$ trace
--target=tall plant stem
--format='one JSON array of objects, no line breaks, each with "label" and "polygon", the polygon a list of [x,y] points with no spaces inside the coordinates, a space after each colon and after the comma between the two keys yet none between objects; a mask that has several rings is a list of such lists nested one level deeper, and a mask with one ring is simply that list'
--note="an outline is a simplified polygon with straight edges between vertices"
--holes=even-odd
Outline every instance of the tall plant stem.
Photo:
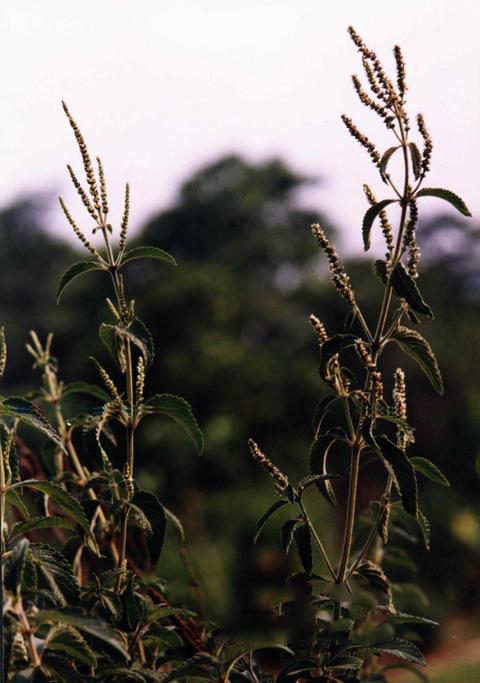
[{"label": "tall plant stem", "polygon": [[[360,458],[361,452],[361,431],[365,414],[365,403],[364,401],[359,419],[356,438],[351,450],[351,462],[345,528],[341,556],[337,578],[337,583],[341,584],[345,582],[353,543],[353,531],[355,523]],[[404,163],[404,184],[403,195],[400,201],[401,205],[401,214],[396,243],[391,265],[395,266],[401,256],[402,244],[406,221],[409,196],[409,174],[408,141],[400,111],[395,104],[395,114],[399,125]],[[375,333],[372,343],[372,352],[375,366],[382,351],[381,343],[383,331],[388,317],[393,292],[391,284],[388,280],[386,287]],[[367,372],[366,385],[367,389],[370,381],[370,372]]]},{"label": "tall plant stem", "polygon": [[4,580],[3,576],[4,552],[4,529],[6,489],[3,450],[0,442],[0,681],[3,683],[5,674],[4,651],[4,621],[3,617],[4,607]]}]

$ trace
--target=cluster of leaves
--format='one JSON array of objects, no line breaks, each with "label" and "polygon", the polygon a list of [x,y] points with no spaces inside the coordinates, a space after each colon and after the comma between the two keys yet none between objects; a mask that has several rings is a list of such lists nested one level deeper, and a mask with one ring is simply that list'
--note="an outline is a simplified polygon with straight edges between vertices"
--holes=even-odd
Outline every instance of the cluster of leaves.
[{"label": "cluster of leaves", "polygon": [[[348,30],[359,51],[372,95],[364,90],[357,76],[352,81],[362,103],[374,111],[397,139],[397,144],[381,155],[373,144],[346,115],[342,118],[352,136],[366,149],[385,184],[396,194],[396,198],[377,201],[369,186],[363,186],[370,207],[364,216],[362,230],[365,250],[370,249],[370,233],[378,217],[387,248],[385,260],[377,260],[373,267],[384,289],[377,325],[371,330],[361,310],[354,290],[334,247],[318,224],[311,227],[329,262],[333,284],[350,307],[342,333],[330,335],[317,317],[309,318],[318,338],[320,349],[319,374],[331,393],[318,404],[313,421],[313,440],[310,452],[310,474],[294,486],[253,441],[249,442],[252,455],[274,479],[278,497],[258,521],[256,539],[267,521],[281,510],[292,512],[281,526],[281,542],[285,554],[295,547],[302,569],[289,576],[295,598],[278,606],[278,618],[287,630],[287,641],[295,654],[275,680],[283,682],[302,680],[385,683],[391,669],[408,668],[422,681],[427,677],[417,668],[426,664],[417,643],[419,636],[409,625],[436,626],[432,620],[405,612],[400,606],[415,594],[417,604],[427,600],[410,578],[417,568],[404,545],[420,536],[429,550],[430,524],[419,506],[418,474],[446,487],[450,482],[429,458],[409,455],[415,441],[413,427],[408,423],[405,375],[401,368],[396,368],[391,400],[384,385],[385,368],[379,364],[384,350],[393,343],[416,361],[439,394],[444,393],[441,372],[430,344],[417,330],[404,323],[405,318],[418,327],[422,317],[434,318],[417,285],[420,252],[416,243],[417,201],[427,195],[446,200],[465,216],[471,215],[462,199],[449,190],[421,187],[429,170],[433,145],[422,115],[418,116],[418,128],[423,141],[423,151],[409,139],[410,124],[405,105],[405,67],[400,48],[394,47],[397,72],[396,86],[386,74],[375,53],[366,46],[353,28]],[[345,501],[343,544],[335,561],[331,560],[321,530],[316,529],[308,513],[306,491],[316,491],[334,508]],[[363,510],[359,511],[359,491],[371,468],[383,469],[385,476],[384,491]],[[398,189],[388,171],[388,163],[398,149],[402,151],[404,170],[402,190]],[[400,210],[398,229],[394,230],[386,208],[398,203]]]}]

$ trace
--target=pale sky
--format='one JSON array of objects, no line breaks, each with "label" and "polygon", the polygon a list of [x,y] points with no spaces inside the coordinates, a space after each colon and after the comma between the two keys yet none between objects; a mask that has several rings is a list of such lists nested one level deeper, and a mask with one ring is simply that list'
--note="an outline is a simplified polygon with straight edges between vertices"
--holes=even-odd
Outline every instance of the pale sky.
[{"label": "pale sky", "polygon": [[[345,130],[339,116],[347,112],[383,150],[392,144],[375,116],[360,105],[350,83],[350,74],[361,71],[360,59],[345,30],[352,23],[368,43],[393,70],[392,46],[397,42],[402,46],[407,64],[410,111],[424,113],[435,143],[430,185],[447,187],[461,194],[476,217],[480,212],[478,159],[480,155],[480,3],[467,0],[340,1],[306,0],[86,0],[74,3],[63,0],[3,0],[0,11],[2,73],[0,206],[29,191],[51,190],[64,195],[76,217],[83,215],[68,185],[65,164],[69,161],[80,172],[79,157],[58,101],[66,99],[88,142],[92,154],[102,156],[113,206],[119,212],[124,180],[132,184],[132,225],[140,225],[149,215],[173,201],[179,182],[200,166],[226,153],[239,152],[255,162],[278,154],[301,173],[323,177],[325,182],[305,192],[302,203],[327,212],[343,229],[349,248],[361,248],[360,225],[365,206],[360,185],[367,180],[377,191],[378,198],[389,197],[364,152]],[[56,205],[50,216],[53,231],[68,231]],[[423,201],[426,213],[434,207],[434,199]]]}]

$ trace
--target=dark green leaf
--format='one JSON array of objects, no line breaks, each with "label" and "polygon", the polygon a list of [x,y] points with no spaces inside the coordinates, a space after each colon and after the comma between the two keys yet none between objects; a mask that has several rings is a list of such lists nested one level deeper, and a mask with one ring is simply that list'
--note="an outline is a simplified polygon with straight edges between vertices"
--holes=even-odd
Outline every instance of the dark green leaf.
[{"label": "dark green leaf", "polygon": [[385,286],[387,283],[387,265],[386,261],[381,259],[377,259],[374,263],[374,269],[375,273],[383,283]]},{"label": "dark green leaf", "polygon": [[201,455],[204,445],[204,438],[196,419],[193,414],[190,405],[183,398],[169,394],[156,394],[144,403],[145,412],[165,415],[174,420],[177,424],[183,428],[195,445]]},{"label": "dark green leaf", "polygon": [[380,590],[387,596],[388,601],[388,605],[391,605],[392,599],[392,591],[390,582],[381,567],[373,562],[368,560],[363,560],[359,565],[354,573],[362,577],[370,583],[371,585]]},{"label": "dark green leaf", "polygon": [[381,175],[385,182],[387,182],[385,176],[384,178],[386,172],[387,166],[391,158],[397,149],[398,150],[401,146],[395,146],[387,149],[381,158],[379,167]]},{"label": "dark green leaf", "polygon": [[126,372],[126,360],[124,344],[124,339],[118,333],[118,326],[105,323],[101,323],[99,330],[99,337],[104,344],[111,356],[122,372]]},{"label": "dark green leaf", "polygon": [[113,649],[127,659],[129,658],[123,642],[119,638],[117,632],[108,623],[97,617],[92,617],[79,610],[71,608],[63,608],[55,610],[41,610],[36,616],[36,622],[40,624],[48,622],[52,622],[55,624],[67,624],[73,626],[83,632],[94,637]]},{"label": "dark green leaf", "polygon": [[439,625],[438,622],[422,617],[401,612],[397,612],[389,615],[389,620],[393,622],[402,624],[407,623],[416,623],[430,626],[434,627]]},{"label": "dark green leaf", "polygon": [[104,402],[108,402],[110,398],[109,394],[105,390],[98,386],[81,381],[76,381],[78,382],[73,382],[66,385],[63,390],[62,395],[65,396],[76,393],[88,394],[93,396],[99,399]]},{"label": "dark green leaf", "polygon": [[443,385],[442,376],[435,356],[429,344],[417,331],[404,327],[399,327],[397,331],[392,335],[391,340],[397,342],[403,351],[413,357],[420,366],[430,381],[435,390],[441,395],[443,392]]},{"label": "dark green leaf", "polygon": [[288,555],[293,539],[293,534],[295,527],[298,523],[298,519],[294,519],[292,520],[288,520],[282,525],[281,530],[281,539],[283,551]]},{"label": "dark green leaf", "polygon": [[76,670],[72,665],[71,659],[65,657],[52,652],[46,652],[42,660],[42,670],[49,673],[49,678],[39,677],[39,672],[36,668],[36,674],[33,680],[36,683],[42,683],[53,680],[57,683],[85,683],[92,680],[90,677],[87,677]]},{"label": "dark green leaf", "polygon": [[37,407],[29,401],[20,397],[13,397],[3,400],[0,404],[0,415],[9,416],[16,418],[40,431],[44,434],[61,448],[65,450],[60,436],[49,423]]},{"label": "dark green leaf", "polygon": [[430,680],[428,676],[417,668],[413,666],[406,664],[391,664],[386,666],[381,670],[384,672],[395,670],[404,670],[409,672],[413,674],[423,683],[429,683]]},{"label": "dark green leaf", "polygon": [[46,652],[60,652],[82,663],[92,667],[96,665],[96,656],[86,642],[82,635],[74,627],[67,625],[56,625],[51,628],[45,640],[42,652],[42,658]]},{"label": "dark green leaf", "polygon": [[390,278],[390,282],[395,293],[399,297],[405,300],[412,309],[419,313],[427,316],[433,319],[433,312],[423,299],[415,281],[409,274],[401,262],[399,261],[393,268]]},{"label": "dark green leaf", "polygon": [[29,532],[47,528],[63,528],[71,530],[75,530],[75,523],[64,518],[52,516],[48,516],[46,517],[32,517],[25,521],[19,522],[13,525],[10,531],[9,536],[10,541],[17,537]]},{"label": "dark green leaf", "polygon": [[385,654],[390,654],[406,661],[424,666],[426,665],[425,659],[416,645],[404,639],[395,637],[383,643],[373,646],[376,651]]},{"label": "dark green leaf", "polygon": [[316,407],[314,415],[312,421],[312,426],[315,437],[320,429],[322,424],[326,417],[331,404],[337,400],[337,397],[333,396],[328,396],[323,398]]},{"label": "dark green leaf", "polygon": [[120,267],[129,261],[142,258],[149,258],[163,261],[175,266],[177,265],[176,259],[167,252],[157,247],[151,246],[141,246],[128,251],[124,255]]},{"label": "dark green leaf", "polygon": [[[327,460],[330,449],[337,440],[333,434],[327,433],[316,438],[311,446],[310,455],[310,468],[312,475],[327,475]],[[317,486],[319,490],[325,498],[331,505],[336,506],[337,504],[336,498],[330,478],[324,478],[317,482]]]},{"label": "dark green leaf", "polygon": [[319,371],[321,377],[325,378],[325,371],[328,361],[335,355],[354,345],[356,338],[350,334],[337,334],[330,338],[322,344],[321,351],[321,359]]},{"label": "dark green leaf", "polygon": [[145,324],[139,319],[136,317],[128,327],[118,327],[118,333],[136,346],[142,354],[147,368],[151,365],[154,357],[154,344],[152,336]]},{"label": "dark green leaf", "polygon": [[50,481],[44,481],[29,479],[13,484],[8,488],[11,490],[22,488],[26,486],[42,492],[50,497],[59,507],[63,512],[74,520],[82,529],[87,537],[93,537],[88,520],[80,503],[64,489],[54,482]]},{"label": "dark green leaf", "polygon": [[166,515],[163,507],[155,495],[146,491],[138,491],[132,499],[132,503],[142,510],[150,525],[152,531],[147,531],[147,542],[151,563],[155,564],[158,560],[160,556],[165,536],[166,524]]},{"label": "dark green leaf", "polygon": [[381,211],[391,204],[398,200],[393,199],[387,199],[376,203],[369,208],[366,213],[363,220],[362,230],[364,246],[364,250],[368,251],[371,245],[370,238],[371,229],[374,221]]},{"label": "dark green leaf", "polygon": [[289,502],[283,498],[274,502],[269,508],[259,519],[256,524],[255,534],[254,539],[254,545],[258,539],[263,528],[266,523],[275,512],[280,509],[284,506],[289,504]]},{"label": "dark green leaf", "polygon": [[410,142],[409,145],[410,153],[412,164],[413,173],[416,180],[420,177],[422,170],[422,159],[421,154],[417,146],[414,142]]},{"label": "dark green leaf", "polygon": [[4,572],[4,584],[6,589],[15,595],[21,591],[22,582],[28,558],[29,541],[26,539],[21,539],[13,548],[10,554],[5,561]]},{"label": "dark green leaf", "polygon": [[418,511],[417,521],[420,527],[426,550],[430,550],[430,537],[431,529],[430,524],[428,520],[421,510]]},{"label": "dark green leaf", "polygon": [[392,477],[396,488],[402,499],[403,506],[406,512],[416,517],[418,508],[418,495],[415,471],[413,466],[403,450],[399,448],[385,436],[383,435],[376,438],[376,442],[381,452],[382,460],[386,468]]},{"label": "dark green leaf", "polygon": [[308,524],[303,524],[294,530],[294,537],[297,550],[304,569],[307,573],[311,572],[313,566],[311,532]]},{"label": "dark green leaf", "polygon": [[429,196],[440,198],[448,202],[462,214],[467,217],[471,217],[471,214],[464,201],[452,191],[441,188],[423,188],[417,193],[416,197]]},{"label": "dark green leaf", "polygon": [[421,473],[428,478],[433,481],[444,486],[450,486],[450,482],[434,463],[425,458],[419,457],[413,457],[409,460],[413,465],[416,471]]},{"label": "dark green leaf", "polygon": [[57,305],[63,291],[71,281],[83,274],[90,271],[101,270],[101,269],[97,261],[92,260],[90,261],[84,261],[78,262],[68,268],[62,276],[56,293]]},{"label": "dark green leaf", "polygon": [[63,554],[49,545],[33,543],[29,547],[29,552],[38,571],[39,580],[43,579],[47,587],[58,605],[63,606],[78,602],[80,594],[80,588],[74,575],[70,564]]},{"label": "dark green leaf", "polygon": [[30,517],[30,513],[21,496],[16,491],[9,488],[6,495],[8,503],[19,510],[23,517],[27,519]]}]

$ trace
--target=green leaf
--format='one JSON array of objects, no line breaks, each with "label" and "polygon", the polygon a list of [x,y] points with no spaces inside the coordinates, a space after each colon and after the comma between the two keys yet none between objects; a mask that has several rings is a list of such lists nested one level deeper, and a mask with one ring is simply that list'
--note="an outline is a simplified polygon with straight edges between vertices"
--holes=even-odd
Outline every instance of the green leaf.
[{"label": "green leaf", "polygon": [[387,283],[387,262],[381,259],[377,259],[374,263],[374,271],[377,276],[383,283],[385,286]]},{"label": "green leaf", "polygon": [[50,591],[57,604],[61,606],[78,602],[80,595],[80,587],[73,573],[70,563],[63,554],[51,546],[44,544],[31,543],[29,547],[29,552],[34,563],[37,568],[39,579],[43,579],[46,585]]},{"label": "green leaf", "polygon": [[418,457],[412,457],[410,460],[416,470],[431,480],[441,485],[449,487],[450,483],[449,481],[436,465],[426,458]]},{"label": "green leaf", "polygon": [[[50,675],[48,681],[52,680],[58,683],[84,683],[93,680],[89,677],[87,678],[72,666],[71,660],[65,657],[52,652],[46,652],[42,659],[42,670]],[[47,679],[44,677],[38,677],[38,669],[34,669],[37,673],[33,679],[33,683],[44,683]]]},{"label": "green leaf", "polygon": [[420,177],[422,170],[422,157],[420,152],[417,146],[414,142],[410,142],[409,145],[410,153],[412,164],[413,173],[416,180]]},{"label": "green leaf", "polygon": [[306,572],[310,573],[313,567],[312,548],[311,533],[308,524],[303,524],[294,530],[294,538],[297,550],[303,567]]},{"label": "green leaf", "polygon": [[44,434],[63,450],[65,450],[60,436],[45,418],[38,408],[32,402],[20,397],[11,397],[4,400],[0,403],[0,415],[14,417],[38,430]]},{"label": "green leaf", "polygon": [[376,651],[385,654],[389,654],[409,662],[425,666],[426,664],[424,657],[416,645],[402,638],[395,637],[383,643],[372,646]]},{"label": "green leaf", "polygon": [[387,199],[376,203],[369,208],[366,213],[363,220],[362,230],[364,246],[364,250],[368,251],[371,245],[370,236],[372,225],[379,213],[389,205],[397,201],[394,199]]},{"label": "green leaf", "polygon": [[4,572],[4,584],[6,589],[15,595],[21,591],[22,584],[28,558],[29,541],[26,539],[21,539],[13,548],[10,554],[5,561]]},{"label": "green leaf", "polygon": [[63,389],[62,396],[67,396],[71,394],[77,393],[88,394],[93,396],[99,399],[104,402],[110,401],[110,396],[105,390],[98,386],[81,381],[78,381],[67,384]]},{"label": "green leaf", "polygon": [[150,525],[151,530],[147,530],[147,542],[151,563],[155,564],[158,560],[160,556],[165,536],[166,524],[166,515],[163,507],[155,495],[146,491],[139,491],[133,496],[132,503],[135,505],[143,512]]},{"label": "green leaf", "polygon": [[73,626],[83,632],[99,640],[120,654],[126,659],[130,659],[123,643],[120,639],[116,631],[105,621],[97,617],[92,617],[82,611],[69,607],[53,610],[41,610],[35,617],[37,623],[40,624],[50,622],[57,624],[65,624]]},{"label": "green leaf", "polygon": [[319,372],[321,377],[325,379],[325,371],[328,363],[333,356],[353,346],[354,346],[356,338],[351,334],[337,334],[328,339],[322,344],[321,351],[321,358]]},{"label": "green leaf", "polygon": [[429,344],[417,331],[402,326],[392,335],[391,340],[399,344],[400,348],[414,359],[420,366],[430,381],[435,390],[442,396],[444,390],[442,376],[435,356]]},{"label": "green leaf", "polygon": [[401,146],[395,146],[387,149],[382,156],[380,161],[379,168],[383,181],[387,182],[386,178],[384,177],[386,172],[387,166],[391,158],[397,149],[398,150]]},{"label": "green leaf", "polygon": [[402,498],[402,503],[406,512],[416,517],[418,508],[418,496],[417,485],[414,467],[403,450],[399,448],[385,436],[376,437],[376,442],[380,450],[383,462],[386,468],[392,477],[396,488],[399,494]]},{"label": "green leaf", "polygon": [[60,652],[82,663],[92,667],[96,665],[96,656],[78,630],[68,625],[55,625],[50,630],[45,640],[42,652],[42,656],[48,652]]},{"label": "green leaf", "polygon": [[92,534],[88,520],[80,503],[64,489],[52,481],[44,481],[29,479],[10,485],[9,490],[14,490],[22,488],[26,486],[42,492],[50,497],[52,501],[56,503],[63,512],[74,520],[82,529],[87,537],[92,538]]},{"label": "green leaf", "polygon": [[472,216],[464,201],[452,191],[441,188],[423,188],[417,193],[416,197],[429,196],[440,198],[448,202],[462,214],[468,217]]},{"label": "green leaf", "polygon": [[183,398],[169,394],[156,394],[143,404],[144,411],[148,413],[154,413],[168,416],[176,422],[186,432],[197,448],[200,455],[204,447],[204,438],[197,421],[192,412],[191,406]]},{"label": "green leaf", "polygon": [[427,518],[420,509],[418,512],[417,521],[421,531],[425,546],[426,550],[430,550],[430,537],[431,529],[430,524]]},{"label": "green leaf", "polygon": [[416,623],[430,626],[434,627],[439,625],[438,622],[422,617],[405,613],[399,612],[394,613],[389,615],[389,621],[396,623],[402,624],[407,623]]},{"label": "green leaf", "polygon": [[423,683],[429,683],[430,680],[428,676],[417,668],[408,664],[404,664],[396,663],[397,664],[392,664],[385,666],[382,670],[382,672],[386,672],[394,670],[404,670],[409,672],[413,674]]},{"label": "green leaf", "polygon": [[392,603],[392,591],[390,582],[381,567],[373,562],[368,560],[363,560],[359,565],[355,571],[354,574],[362,577],[370,583],[374,587],[382,591],[387,597],[389,607]]},{"label": "green leaf", "polygon": [[57,304],[58,304],[63,291],[71,281],[83,274],[90,271],[101,270],[100,266],[96,260],[89,261],[84,261],[78,262],[68,268],[63,274],[58,287],[56,295]]},{"label": "green leaf", "polygon": [[128,251],[124,255],[120,267],[129,261],[142,258],[149,258],[166,262],[176,267],[177,263],[173,256],[167,252],[157,247],[151,246],[141,246]]},{"label": "green leaf", "polygon": [[9,488],[6,495],[8,503],[19,510],[23,517],[27,519],[30,517],[30,513],[21,496],[16,491]]},{"label": "green leaf", "polygon": [[222,662],[227,665],[232,663],[242,657],[259,650],[272,649],[280,650],[291,655],[295,654],[291,649],[284,645],[267,641],[263,642],[254,642],[256,641],[244,642],[240,641],[226,646],[222,651]]},{"label": "green leaf", "polygon": [[395,293],[399,297],[405,300],[412,309],[419,313],[427,316],[433,319],[434,315],[431,309],[422,297],[415,281],[409,274],[401,262],[399,261],[393,269],[390,278],[390,282]]},{"label": "green leaf", "polygon": [[118,334],[118,326],[105,323],[101,323],[99,330],[99,337],[107,349],[110,355],[123,373],[126,371],[126,360],[124,339]]},{"label": "green leaf", "polygon": [[9,535],[10,541],[17,537],[29,532],[47,528],[63,528],[71,530],[75,530],[75,524],[71,521],[60,517],[50,516],[45,517],[32,517],[28,520],[19,522],[12,526]]},{"label": "green leaf", "polygon": [[289,503],[286,499],[282,498],[274,502],[268,509],[259,519],[256,524],[256,527],[254,539],[254,544],[256,543],[265,524],[276,511],[289,504]]},{"label": "green leaf", "polygon": [[145,324],[140,319],[135,318],[129,326],[125,328],[121,327],[117,327],[118,333],[135,345],[139,349],[143,356],[145,361],[145,365],[148,369],[152,362],[154,357],[154,344],[152,336]]}]

